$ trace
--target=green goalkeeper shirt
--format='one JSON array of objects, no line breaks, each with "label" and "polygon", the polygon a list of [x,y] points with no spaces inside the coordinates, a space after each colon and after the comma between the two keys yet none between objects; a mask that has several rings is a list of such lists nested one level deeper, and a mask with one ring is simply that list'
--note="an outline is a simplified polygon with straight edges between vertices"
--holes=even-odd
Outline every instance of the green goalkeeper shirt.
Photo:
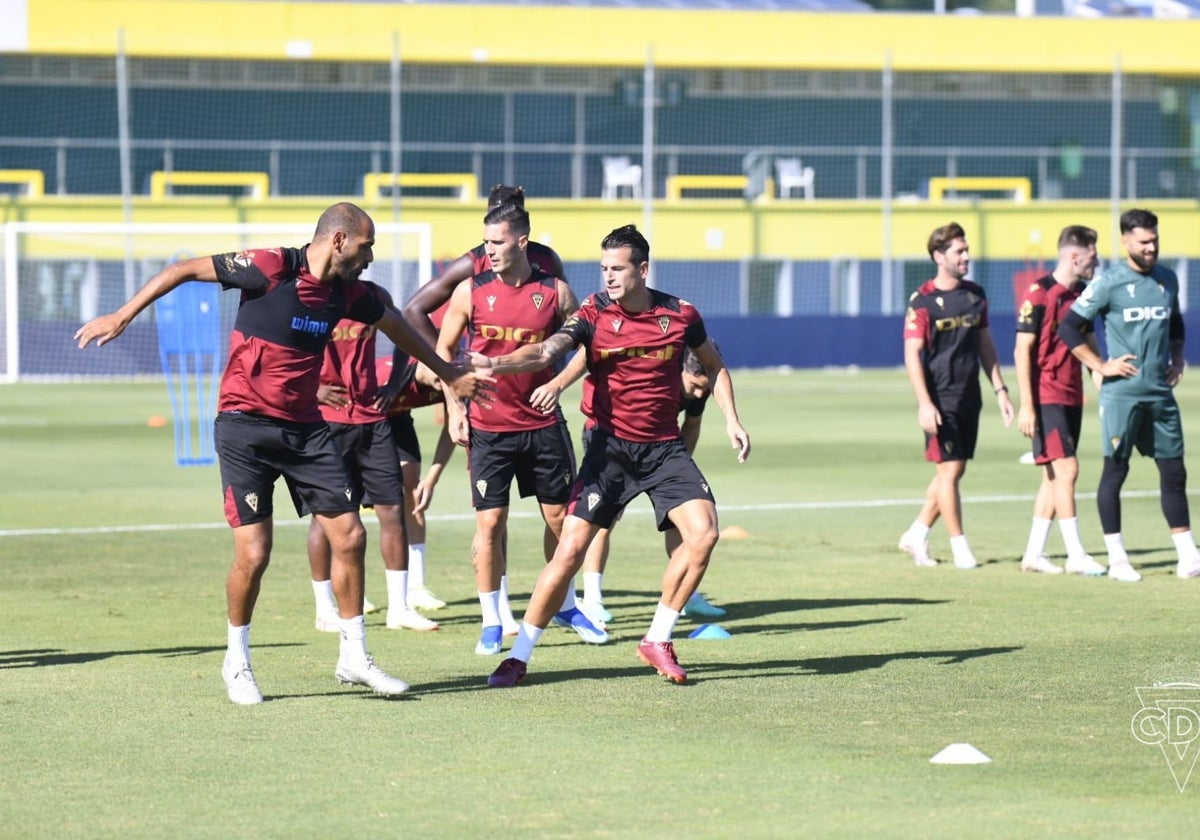
[{"label": "green goalkeeper shirt", "polygon": [[1099,315],[1104,325],[1108,356],[1113,359],[1129,353],[1136,357],[1132,362],[1139,369],[1135,376],[1105,378],[1102,396],[1118,399],[1139,400],[1165,397],[1172,393],[1165,374],[1170,363],[1170,322],[1172,314],[1178,307],[1178,281],[1175,273],[1157,264],[1149,273],[1137,272],[1125,262],[1105,270],[1088,285],[1071,310],[1091,322]]}]

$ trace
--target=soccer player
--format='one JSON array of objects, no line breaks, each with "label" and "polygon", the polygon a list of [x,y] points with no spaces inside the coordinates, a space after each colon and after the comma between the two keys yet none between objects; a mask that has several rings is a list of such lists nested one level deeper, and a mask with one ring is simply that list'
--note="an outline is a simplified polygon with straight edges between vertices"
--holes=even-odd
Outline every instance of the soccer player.
[{"label": "soccer player", "polygon": [[273,483],[282,474],[297,506],[306,505],[322,524],[332,548],[333,585],[342,618],[340,650],[334,675],[342,683],[365,685],[384,696],[404,693],[408,685],[384,672],[367,652],[362,608],[365,535],[352,482],[318,406],[317,393],[325,346],[336,323],[346,316],[375,326],[401,347],[426,362],[459,398],[487,399],[488,376],[465,372],[441,359],[396,313],[385,308],[358,279],[372,260],[375,230],[370,215],[351,203],[337,203],[321,213],[311,243],[303,247],[250,250],[174,262],[155,275],[118,310],[87,322],[74,334],[80,348],[115,340],[145,307],[180,284],[191,281],[216,282],[242,293],[220,389],[215,431],[226,518],[234,533],[234,559],[227,579],[228,643],[222,674],[230,701],[242,705],[264,701],[250,665],[249,634],[253,611],[273,543]]},{"label": "soccer player", "polygon": [[[451,296],[460,283],[490,269],[485,247],[482,243],[452,262],[444,271],[417,290],[404,305],[403,312],[405,318],[431,346],[437,346],[439,325],[434,320],[435,313],[449,301]],[[526,246],[526,258],[533,268],[545,274],[567,281],[562,261],[554,249],[531,239]],[[487,208],[490,211],[504,204],[513,204],[525,208],[524,188],[498,184],[490,189]]]},{"label": "soccer player", "polygon": [[[1108,577],[1123,582],[1138,582],[1142,576],[1130,563],[1122,540],[1120,491],[1127,476],[1133,450],[1154,458],[1160,475],[1160,505],[1177,552],[1177,576],[1185,578],[1200,576],[1200,558],[1190,528],[1181,416],[1172,390],[1184,375],[1184,325],[1180,311],[1177,276],[1158,264],[1159,241],[1157,216],[1146,209],[1131,209],[1120,216],[1121,239],[1128,259],[1105,270],[1083,292],[1059,327],[1059,335],[1080,362],[1104,376],[1100,392],[1100,419],[1104,461],[1096,500],[1108,555]],[[1097,316],[1103,320],[1109,359],[1103,360],[1085,341],[1084,332]]]},{"label": "soccer player", "polygon": [[[711,379],[693,351],[687,347],[684,355],[679,410],[682,415],[679,431],[688,455],[693,455],[698,442],[705,408],[711,393]],[[582,567],[585,594],[578,607],[595,623],[603,624],[613,619],[603,602],[603,577],[607,564],[610,547],[611,528],[600,528],[589,546]],[[535,391],[531,401],[534,406],[546,412],[556,407],[562,392],[586,373],[586,352],[578,352],[555,379]],[[727,614],[725,610],[712,604],[697,590],[689,597],[682,614],[695,618],[719,618]],[[680,538],[677,529],[671,528],[663,533],[668,559],[678,546]],[[588,422],[583,431],[584,450],[587,449],[594,424]],[[713,347],[720,350],[714,340]]]},{"label": "soccer player", "polygon": [[[1021,570],[1060,575],[1064,570],[1043,554],[1055,514],[1067,549],[1066,572],[1092,576],[1104,574],[1105,568],[1086,553],[1079,535],[1074,491],[1078,474],[1076,451],[1082,423],[1084,393],[1081,365],[1056,333],[1059,325],[1096,270],[1096,230],[1074,224],[1063,229],[1058,240],[1058,263],[1053,271],[1031,284],[1019,301],[1016,329],[1015,360],[1020,406],[1016,419],[1021,434],[1032,439],[1033,462],[1043,466],[1043,475],[1035,501],[1031,529],[1021,564]],[[1088,341],[1095,351],[1095,335],[1089,331]]]},{"label": "soccer player", "polygon": [[[433,346],[437,345],[440,326],[437,313],[446,306],[458,284],[490,269],[485,246],[481,243],[455,260],[439,275],[421,287],[405,304],[403,311],[405,319]],[[548,246],[532,240],[527,243],[525,257],[534,269],[567,282],[562,262],[557,253]],[[488,211],[505,204],[513,204],[525,208],[525,195],[522,187],[497,184],[490,189],[488,200]],[[507,576],[502,574],[500,585],[499,610],[505,635],[515,635],[518,628],[509,603]],[[550,546],[556,538],[548,527],[543,536],[544,544]],[[416,600],[414,605],[421,606],[421,600]]]},{"label": "soccer player", "polygon": [[970,570],[978,566],[962,526],[959,484],[976,446],[982,402],[979,375],[981,366],[996,396],[1004,426],[1012,424],[1013,410],[989,328],[986,295],[981,287],[966,279],[969,267],[969,249],[963,227],[952,222],[933,231],[926,245],[936,267],[935,277],[920,286],[910,298],[904,326],[905,368],[918,405],[918,422],[924,433],[926,460],[935,463],[935,474],[927,489],[924,504],[916,520],[901,537],[898,546],[912,556],[917,566],[936,566],[928,550],[928,533],[940,515],[948,531],[955,567]]},{"label": "soccer player", "polygon": [[[410,607],[407,601],[408,576],[408,544],[405,511],[404,478],[387,411],[396,391],[381,391],[376,358],[376,329],[351,319],[342,319],[336,326],[326,347],[318,396],[321,412],[344,459],[362,503],[373,507],[380,528],[380,549],[385,565],[385,578],[388,598],[386,624],[389,629],[436,630],[439,626]],[[312,517],[308,537],[308,551],[313,589],[317,604],[316,629],[337,632],[340,628],[332,592],[330,545],[318,518]],[[390,294],[372,282],[364,284],[388,309],[393,306]],[[403,367],[396,371],[399,380]]]},{"label": "soccer player", "polygon": [[[500,608],[500,577],[505,573],[508,512],[512,480],[516,478],[521,497],[536,495],[549,539],[542,539],[547,561],[551,558],[559,537],[570,489],[575,477],[574,454],[561,412],[544,413],[530,406],[531,393],[554,375],[545,370],[505,378],[497,383],[496,400],[486,411],[473,411],[468,417],[456,400],[447,402],[447,424],[455,443],[468,443],[472,499],[476,514],[476,532],[471,548],[483,624],[475,653],[487,656],[501,652],[503,624]],[[579,306],[567,282],[534,269],[525,256],[529,230],[529,217],[521,205],[507,204],[489,211],[484,219],[483,240],[490,268],[459,284],[451,298],[441,328],[437,351],[451,359],[465,330],[471,352],[497,356],[542,339],[555,331]],[[556,623],[572,627],[586,643],[603,644],[608,635],[577,609],[571,592],[555,616]]]},{"label": "soccer player", "polygon": [[612,231],[601,243],[601,270],[605,291],[591,295],[554,336],[491,360],[494,373],[518,375],[547,368],[580,344],[589,357],[583,402],[595,424],[553,559],[542,569],[511,653],[488,679],[489,687],[512,687],[523,681],[533,649],[566,594],[597,529],[611,527],[619,510],[643,491],[651,498],[660,532],[675,526],[682,538],[664,573],[662,596],[647,634],[637,647],[637,656],[675,684],[686,682],[686,672],[679,664],[670,637],[690,594],[698,587],[718,538],[717,511],[709,485],[685,450],[677,420],[684,348],[692,348],[712,379],[714,399],[726,418],[726,430],[741,463],[750,455],[750,440],[737,415],[731,378],[696,309],[680,299],[647,286],[650,246],[633,224]]}]

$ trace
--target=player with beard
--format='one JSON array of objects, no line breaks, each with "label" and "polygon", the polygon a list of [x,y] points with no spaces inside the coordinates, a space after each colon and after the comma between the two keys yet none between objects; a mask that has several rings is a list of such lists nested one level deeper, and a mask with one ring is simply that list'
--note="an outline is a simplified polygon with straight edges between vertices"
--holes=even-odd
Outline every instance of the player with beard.
[{"label": "player with beard", "polygon": [[333,586],[342,623],[340,649],[334,675],[340,682],[365,685],[382,695],[402,694],[409,686],[381,670],[366,650],[363,605],[365,530],[358,513],[359,501],[341,455],[320,412],[317,397],[324,350],[335,325],[344,317],[374,325],[399,346],[428,364],[458,398],[486,399],[489,377],[465,372],[442,359],[397,313],[384,307],[358,278],[372,261],[376,227],[367,213],[351,203],[338,203],[323,211],[310,244],[303,247],[250,250],[174,262],[155,275],[118,310],[87,322],[74,334],[80,348],[115,340],[144,308],[185,281],[215,282],[242,293],[220,389],[215,434],[226,518],[234,537],[234,559],[227,578],[227,648],[222,674],[230,701],[245,705],[264,702],[250,664],[249,636],[251,619],[273,543],[273,489],[277,477],[284,476],[297,509],[306,506],[321,523],[331,545]]},{"label": "player with beard", "polygon": [[[1160,502],[1177,554],[1176,574],[1181,578],[1200,577],[1200,556],[1191,533],[1184,460],[1184,442],[1180,414],[1173,390],[1184,374],[1184,325],[1180,309],[1178,280],[1174,272],[1158,264],[1159,245],[1158,218],[1146,209],[1131,209],[1120,216],[1121,237],[1127,260],[1104,270],[1076,301],[1058,330],[1061,338],[1080,362],[1103,375],[1100,397],[1100,420],[1104,462],[1096,500],[1108,554],[1108,577],[1123,582],[1138,582],[1142,575],[1130,564],[1122,538],[1120,491],[1127,476],[1133,451],[1155,459],[1160,478]],[[1084,333],[1098,316],[1103,321],[1109,359],[1104,360],[1086,343]]]},{"label": "player with beard", "polygon": [[925,459],[935,464],[935,474],[926,491],[925,502],[918,516],[899,541],[900,548],[910,554],[918,566],[933,566],[938,563],[929,555],[928,534],[939,517],[944,520],[956,568],[972,569],[978,566],[963,529],[959,485],[976,447],[982,403],[979,375],[981,366],[995,392],[1004,426],[1012,424],[1013,410],[989,327],[986,295],[981,287],[966,279],[969,268],[969,249],[963,228],[954,222],[932,231],[926,247],[936,267],[935,277],[920,286],[911,296],[904,324],[905,367],[918,404],[918,422],[925,435]]}]

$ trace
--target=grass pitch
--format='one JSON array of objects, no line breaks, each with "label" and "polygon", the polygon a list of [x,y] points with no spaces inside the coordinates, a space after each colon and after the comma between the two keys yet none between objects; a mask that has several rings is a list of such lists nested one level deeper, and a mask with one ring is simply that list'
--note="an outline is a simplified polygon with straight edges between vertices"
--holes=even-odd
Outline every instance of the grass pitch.
[{"label": "grass pitch", "polygon": [[[390,702],[334,683],[337,640],[314,631],[303,530],[278,491],[275,554],[256,613],[252,638],[255,669],[268,703],[248,709],[228,704],[218,672],[224,651],[224,580],[232,544],[221,518],[217,468],[175,468],[170,428],[148,428],[147,417],[169,413],[162,385],[25,385],[0,388],[0,552],[6,577],[0,589],[0,836],[289,837],[379,835],[450,838],[485,833],[554,837],[863,837],[1187,836],[1200,828],[1200,779],[1179,792],[1162,750],[1135,741],[1129,724],[1141,705],[1135,688],[1161,682],[1200,682],[1193,625],[1200,581],[1178,581],[1150,461],[1135,462],[1125,500],[1126,542],[1146,579],[1140,584],[1019,573],[1037,473],[1016,461],[1026,443],[990,409],[964,486],[966,524],[981,570],[917,569],[894,547],[929,480],[909,389],[901,371],[744,373],[736,377],[739,405],[755,447],[748,464],[736,465],[714,406],[696,456],[719,497],[723,526],[740,525],[750,536],[720,543],[702,589],[727,611],[728,641],[687,640],[696,623],[683,618],[675,637],[690,683],[671,686],[635,659],[634,647],[652,615],[664,560],[643,499],[618,528],[606,581],[613,642],[603,647],[584,646],[567,630],[549,629],[535,653],[526,684],[511,691],[486,691],[483,680],[500,660],[473,654],[478,622],[468,554],[472,526],[461,454],[438,488],[429,535],[429,584],[449,603],[436,634],[385,630],[383,614],[368,617],[368,644],[383,667],[412,683],[411,695]],[[540,566],[540,524],[523,500],[510,527],[510,577],[519,609]],[[1100,471],[1095,416],[1089,411],[1083,438],[1080,519],[1086,546],[1103,559],[1092,493]],[[971,743],[995,760],[979,766],[933,766],[928,759],[954,741]],[[368,558],[368,594],[383,601],[382,566],[373,540]],[[1186,425],[1200,411],[1187,379],[1179,393]],[[949,556],[941,527],[933,534],[934,555]],[[433,439],[428,413],[418,416],[430,451]],[[1056,531],[1049,548],[1062,559]]]}]

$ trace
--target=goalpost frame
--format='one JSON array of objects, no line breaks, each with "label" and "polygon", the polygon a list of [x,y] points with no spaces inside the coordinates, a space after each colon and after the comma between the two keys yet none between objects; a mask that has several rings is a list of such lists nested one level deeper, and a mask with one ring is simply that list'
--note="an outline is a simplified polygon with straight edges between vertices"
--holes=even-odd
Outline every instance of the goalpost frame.
[{"label": "goalpost frame", "polygon": [[[139,235],[150,236],[227,235],[231,237],[262,236],[287,236],[298,242],[310,241],[313,225],[278,223],[90,223],[22,222],[3,223],[4,261],[4,296],[5,364],[0,374],[0,383],[9,384],[17,382],[21,376],[19,269],[21,258],[21,237],[29,235],[106,235],[124,238],[127,248],[131,248],[131,238]],[[431,279],[433,264],[431,224],[426,222],[376,222],[376,235],[400,237],[406,234],[415,234],[417,238],[417,254],[418,284],[423,285]]]}]

